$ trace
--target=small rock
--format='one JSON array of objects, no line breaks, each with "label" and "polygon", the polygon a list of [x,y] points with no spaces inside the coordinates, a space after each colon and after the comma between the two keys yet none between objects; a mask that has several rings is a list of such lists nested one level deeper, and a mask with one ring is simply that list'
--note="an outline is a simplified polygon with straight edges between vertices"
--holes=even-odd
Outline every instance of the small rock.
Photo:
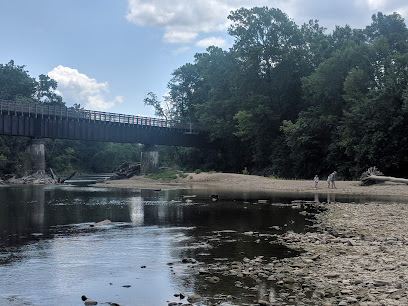
[{"label": "small rock", "polygon": [[291,283],[289,284],[294,283],[297,281],[295,279],[291,277],[286,277],[288,278],[284,278],[281,280],[285,283]]},{"label": "small rock", "polygon": [[206,280],[211,283],[215,283],[214,284],[219,282],[220,280],[220,278],[216,276],[211,276],[213,277],[206,277]]},{"label": "small rock", "polygon": [[323,275],[327,278],[336,278],[340,277],[340,274],[336,273],[330,273]]},{"label": "small rock", "polygon": [[387,298],[394,299],[395,299],[399,297],[406,292],[405,291],[405,290],[400,289],[388,295]]},{"label": "small rock", "polygon": [[385,281],[379,280],[374,280],[373,282],[374,286],[378,287],[381,286],[385,286],[389,284],[390,283]]},{"label": "small rock", "polygon": [[98,302],[87,298],[84,294],[81,298],[84,302],[85,305],[97,305],[98,303]]},{"label": "small rock", "polygon": [[191,303],[196,303],[202,301],[202,297],[198,295],[190,295],[192,296],[188,296],[187,301]]}]

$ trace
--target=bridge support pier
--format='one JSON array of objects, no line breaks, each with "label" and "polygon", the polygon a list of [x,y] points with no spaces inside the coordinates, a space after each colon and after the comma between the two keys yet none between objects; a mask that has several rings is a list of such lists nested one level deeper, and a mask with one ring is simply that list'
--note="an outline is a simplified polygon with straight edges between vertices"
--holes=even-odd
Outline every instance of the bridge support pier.
[{"label": "bridge support pier", "polygon": [[30,141],[29,149],[32,161],[32,171],[34,172],[38,172],[42,174],[46,173],[45,172],[45,158],[44,139],[42,138],[32,138]]},{"label": "bridge support pier", "polygon": [[141,160],[140,173],[143,174],[151,173],[155,173],[159,171],[159,152],[153,149],[155,148],[152,147],[146,147],[145,150],[141,152]]}]

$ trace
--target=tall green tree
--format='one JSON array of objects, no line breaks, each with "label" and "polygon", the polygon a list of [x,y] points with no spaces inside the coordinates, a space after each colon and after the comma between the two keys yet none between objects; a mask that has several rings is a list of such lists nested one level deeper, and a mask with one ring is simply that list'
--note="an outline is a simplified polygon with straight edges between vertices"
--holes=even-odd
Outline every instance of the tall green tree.
[{"label": "tall green tree", "polygon": [[65,104],[62,100],[62,97],[56,93],[57,86],[57,82],[49,77],[50,76],[42,74],[39,76],[39,80],[36,87],[36,91],[34,97],[35,95],[36,100],[45,104],[52,105],[65,106]]},{"label": "tall green tree", "polygon": [[37,84],[35,79],[29,76],[28,72],[25,70],[25,66],[21,66],[15,65],[14,61],[10,60],[7,64],[0,64],[0,99],[13,101],[30,100],[32,99],[35,92],[35,89]]}]

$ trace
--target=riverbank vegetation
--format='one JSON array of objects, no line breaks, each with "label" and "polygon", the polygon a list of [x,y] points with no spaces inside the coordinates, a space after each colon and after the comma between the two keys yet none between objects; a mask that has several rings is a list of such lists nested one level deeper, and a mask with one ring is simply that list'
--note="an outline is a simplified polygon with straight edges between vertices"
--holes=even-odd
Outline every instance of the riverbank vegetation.
[{"label": "riverbank vegetation", "polygon": [[[388,175],[406,177],[408,165],[408,30],[402,17],[396,13],[389,15],[378,13],[372,16],[372,22],[363,29],[354,29],[349,26],[338,26],[329,33],[317,20],[298,26],[280,9],[255,7],[251,9],[241,9],[231,12],[229,33],[235,40],[229,51],[211,45],[204,53],[196,54],[192,63],[187,63],[174,71],[169,82],[169,92],[163,102],[153,93],[148,94],[144,104],[155,107],[157,116],[183,121],[197,123],[209,132],[210,139],[219,149],[208,150],[193,148],[159,147],[162,166],[193,171],[197,169],[241,173],[245,170],[250,173],[283,178],[310,178],[317,174],[322,177],[336,169],[344,179],[356,178],[368,168],[375,165]],[[123,162],[136,162],[140,160],[141,145],[131,144],[94,143],[62,140],[46,140],[46,165],[58,171],[80,170],[87,172],[108,172]],[[66,105],[56,93],[57,82],[42,74],[37,82],[24,68],[11,62],[0,66],[0,99]],[[0,137],[0,170],[4,173],[23,173],[27,168],[28,155],[25,150],[28,140],[24,138]]]}]

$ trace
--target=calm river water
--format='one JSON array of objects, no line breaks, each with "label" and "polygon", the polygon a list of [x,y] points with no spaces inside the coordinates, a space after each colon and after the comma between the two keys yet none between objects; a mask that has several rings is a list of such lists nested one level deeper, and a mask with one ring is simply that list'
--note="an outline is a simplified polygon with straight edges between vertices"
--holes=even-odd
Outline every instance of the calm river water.
[{"label": "calm river water", "polygon": [[[210,262],[226,260],[240,260],[260,256],[280,258],[297,255],[290,250],[273,243],[276,235],[288,230],[299,232],[306,230],[304,226],[313,224],[289,205],[285,205],[296,199],[314,200],[314,195],[297,196],[289,194],[231,192],[224,190],[173,190],[169,191],[135,190],[66,186],[0,186],[0,305],[82,305],[81,296],[85,295],[101,303],[114,302],[124,305],[167,305],[169,301],[181,301],[173,295],[179,293],[213,296],[219,294],[238,296],[237,304],[254,302],[254,297],[245,297],[241,289],[233,285],[236,280],[232,279],[210,286],[203,276],[191,272],[190,265],[182,263],[182,259],[193,258],[201,262]],[[259,298],[265,299],[265,293],[274,294],[274,283],[260,285]],[[105,219],[113,221],[110,225],[101,227],[90,227],[94,223]],[[215,193],[219,194],[220,200],[214,203],[209,196]],[[196,195],[191,202],[183,200],[182,195]],[[259,236],[243,235],[248,231],[260,232]],[[268,200],[268,204],[256,204],[259,199]],[[320,201],[327,201],[326,196],[321,196]],[[346,201],[356,200],[347,197]]]}]

